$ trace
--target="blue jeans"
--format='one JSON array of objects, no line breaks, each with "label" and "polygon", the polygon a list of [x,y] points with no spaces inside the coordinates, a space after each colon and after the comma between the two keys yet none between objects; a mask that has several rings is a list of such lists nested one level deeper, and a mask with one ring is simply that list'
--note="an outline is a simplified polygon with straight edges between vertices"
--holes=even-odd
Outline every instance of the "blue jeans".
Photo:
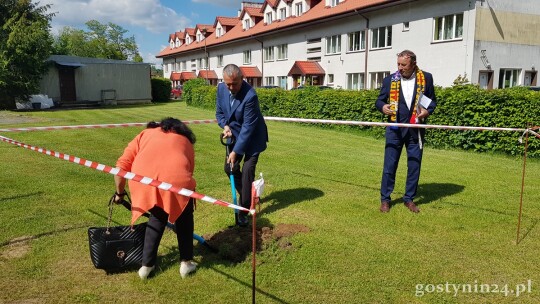
[{"label": "blue jeans", "polygon": [[386,138],[384,164],[381,185],[381,201],[391,202],[391,195],[394,189],[396,173],[403,146],[405,144],[407,155],[407,178],[405,190],[405,195],[402,197],[404,202],[413,201],[416,194],[419,180],[422,156],[423,149],[420,149],[418,138],[411,136],[411,132],[417,132],[417,129],[411,129],[403,135],[402,129],[393,130],[388,127],[386,129]]}]

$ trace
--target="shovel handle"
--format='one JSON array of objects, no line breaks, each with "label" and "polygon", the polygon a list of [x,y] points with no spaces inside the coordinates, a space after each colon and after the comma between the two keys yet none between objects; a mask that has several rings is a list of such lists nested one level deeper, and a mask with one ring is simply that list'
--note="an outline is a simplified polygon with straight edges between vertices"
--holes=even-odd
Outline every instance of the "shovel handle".
[{"label": "shovel handle", "polygon": [[225,146],[229,146],[233,145],[235,141],[233,136],[232,138],[231,136],[229,143],[227,143],[227,141],[225,137],[223,137],[223,134],[220,134],[220,138],[221,144]]}]

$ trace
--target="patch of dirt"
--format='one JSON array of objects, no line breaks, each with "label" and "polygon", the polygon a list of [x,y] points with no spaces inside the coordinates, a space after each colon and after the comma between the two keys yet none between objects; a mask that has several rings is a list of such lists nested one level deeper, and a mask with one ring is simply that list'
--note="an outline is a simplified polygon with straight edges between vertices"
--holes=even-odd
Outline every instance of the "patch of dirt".
[{"label": "patch of dirt", "polygon": [[[235,226],[218,232],[212,235],[204,235],[203,237],[209,245],[217,249],[220,257],[235,263],[243,262],[252,251],[252,227],[239,227]],[[266,226],[257,228],[256,235],[256,249],[258,252],[269,246],[272,242],[276,242],[280,249],[291,249],[293,245],[288,238],[298,233],[306,233],[310,231],[308,227],[298,224],[278,224],[274,227],[270,227]]]},{"label": "patch of dirt", "polygon": [[30,250],[29,238],[27,237],[21,237],[23,238],[15,239],[11,240],[9,244],[5,246],[0,254],[1,259],[13,259],[20,258],[27,254]]},{"label": "patch of dirt", "polygon": [[8,112],[2,111],[0,111],[0,124],[16,124],[23,123],[38,122],[42,120],[39,118],[17,114],[13,114]]}]

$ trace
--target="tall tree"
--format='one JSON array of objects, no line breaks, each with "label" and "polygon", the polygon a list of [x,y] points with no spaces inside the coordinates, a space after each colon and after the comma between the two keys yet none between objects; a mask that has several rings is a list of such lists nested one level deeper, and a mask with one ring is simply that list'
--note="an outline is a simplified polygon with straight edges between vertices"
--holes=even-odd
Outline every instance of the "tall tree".
[{"label": "tall tree", "polygon": [[54,14],[47,14],[50,5],[39,6],[39,2],[34,4],[29,0],[1,0],[0,5],[0,109],[14,109],[17,99],[27,99],[29,95],[38,92],[40,79],[47,69],[46,60],[51,53],[53,40],[50,34],[50,22]]},{"label": "tall tree", "polygon": [[86,31],[69,27],[64,27],[55,39],[54,47],[56,54],[110,59],[127,60],[142,62],[134,36],[128,37],[123,37],[128,31],[120,26],[113,23],[103,24],[95,20],[91,20],[85,23],[90,31]]}]

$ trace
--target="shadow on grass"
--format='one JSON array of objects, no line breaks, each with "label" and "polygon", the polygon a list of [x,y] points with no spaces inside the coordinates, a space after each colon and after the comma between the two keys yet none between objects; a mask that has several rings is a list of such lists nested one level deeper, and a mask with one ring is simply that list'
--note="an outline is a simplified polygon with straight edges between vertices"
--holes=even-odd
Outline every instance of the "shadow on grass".
[{"label": "shadow on grass", "polygon": [[[26,198],[35,196],[39,196],[45,193],[42,191],[39,192],[37,192],[20,195],[10,197],[0,198],[0,203],[4,202],[5,201],[13,200],[22,198]],[[17,146],[16,148],[18,148]]]},{"label": "shadow on grass", "polygon": [[461,192],[466,188],[462,185],[447,183],[430,183],[428,184],[422,184],[418,186],[418,192],[420,195],[420,197],[414,201],[417,205],[428,204],[439,199],[456,194]]},{"label": "shadow on grass", "polygon": [[[262,212],[267,213],[271,213],[281,209],[285,208],[290,205],[301,202],[315,199],[324,195],[324,192],[318,189],[314,188],[304,188],[289,189],[280,191],[272,192],[269,196],[265,196],[261,201],[262,208]],[[273,203],[269,204],[264,202],[269,202],[274,201]]]},{"label": "shadow on grass", "polygon": [[528,235],[536,226],[540,220],[539,219],[535,219],[532,224],[522,235],[522,236],[517,239],[517,244],[521,243]]}]

